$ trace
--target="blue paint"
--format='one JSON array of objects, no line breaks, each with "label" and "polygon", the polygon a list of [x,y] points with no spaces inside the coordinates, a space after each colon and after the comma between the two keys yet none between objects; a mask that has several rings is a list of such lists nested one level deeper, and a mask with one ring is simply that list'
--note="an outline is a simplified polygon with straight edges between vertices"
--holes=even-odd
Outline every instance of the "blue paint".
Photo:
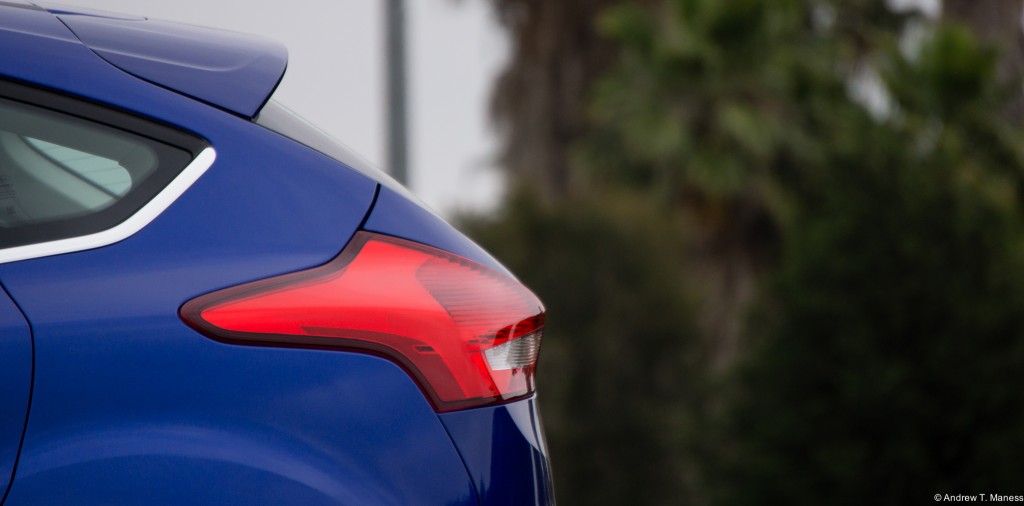
[{"label": "blue paint", "polygon": [[[202,96],[218,77],[193,76],[196,83],[152,85],[156,78],[124,72],[88,48],[52,13],[0,5],[0,76],[123,110],[195,133],[217,150],[217,162],[188,191],[147,227],[124,241],[98,249],[0,265],[0,280],[25,316],[0,291],[0,375],[4,376],[0,392],[0,484],[9,476],[19,438],[25,437],[6,504],[507,504],[547,503],[549,473],[532,400],[438,416],[405,371],[387,360],[359,353],[229,345],[213,341],[187,327],[176,314],[182,303],[209,291],[322,264],[337,256],[360,226],[440,247],[504,271],[498,263],[444,221],[389,189],[381,189],[375,205],[378,182],[328,157],[243,119],[277,84],[268,70],[255,72],[264,91],[243,91],[245,107]],[[72,25],[145,24],[150,21],[111,20],[93,15],[73,17]],[[27,428],[24,423],[35,339],[34,385]]]},{"label": "blue paint", "polygon": [[6,493],[11,480],[25,424],[29,400],[32,372],[32,351],[31,336],[28,325],[17,306],[12,302],[4,290],[0,286],[0,407],[0,476],[0,498]]},{"label": "blue paint", "polygon": [[509,271],[489,254],[449,224],[427,209],[386,187],[382,187],[376,204],[364,227],[366,230],[394,236],[422,243],[452,252],[509,275]]},{"label": "blue paint", "polygon": [[553,488],[545,443],[535,397],[503,405],[441,414],[441,418],[464,460],[471,475],[482,506],[514,506],[528,504],[545,505],[554,504]]},{"label": "blue paint", "polygon": [[118,19],[93,15],[62,14],[58,17],[91,49],[106,61],[133,75],[249,118],[254,117],[276,87],[285,72],[288,57],[284,46],[263,37],[153,20]]}]

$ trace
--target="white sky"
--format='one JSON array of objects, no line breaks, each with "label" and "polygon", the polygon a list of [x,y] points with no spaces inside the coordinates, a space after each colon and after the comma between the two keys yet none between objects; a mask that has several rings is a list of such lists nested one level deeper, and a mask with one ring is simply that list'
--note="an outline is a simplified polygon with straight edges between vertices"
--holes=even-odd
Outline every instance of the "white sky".
[{"label": "white sky", "polygon": [[[381,167],[386,159],[382,0],[174,0],[57,0],[61,3],[264,35],[287,45],[289,52],[289,68],[274,97]],[[498,146],[486,115],[492,81],[507,59],[508,47],[504,34],[494,22],[487,1],[407,0],[409,79],[410,170],[412,190],[443,215],[457,209],[488,209],[500,193],[501,180],[491,163]]]}]

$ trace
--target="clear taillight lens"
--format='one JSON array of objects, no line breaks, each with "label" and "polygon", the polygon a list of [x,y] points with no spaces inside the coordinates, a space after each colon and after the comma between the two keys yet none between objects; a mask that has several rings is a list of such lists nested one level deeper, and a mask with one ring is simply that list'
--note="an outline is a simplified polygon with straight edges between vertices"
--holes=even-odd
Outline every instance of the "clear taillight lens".
[{"label": "clear taillight lens", "polygon": [[232,342],[327,347],[380,354],[398,363],[414,378],[439,412],[496,403],[529,395],[534,391],[534,373],[543,332],[544,308],[536,296],[515,279],[457,255],[409,241],[361,231],[338,257],[323,266],[225,289],[192,300],[183,306],[180,314],[187,323],[212,338]]}]

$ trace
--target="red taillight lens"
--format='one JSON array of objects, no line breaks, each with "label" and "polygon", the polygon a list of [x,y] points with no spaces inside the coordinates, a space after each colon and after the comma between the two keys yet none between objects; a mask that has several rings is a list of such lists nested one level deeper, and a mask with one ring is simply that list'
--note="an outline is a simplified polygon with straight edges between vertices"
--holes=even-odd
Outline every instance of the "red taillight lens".
[{"label": "red taillight lens", "polygon": [[180,311],[184,321],[215,339],[262,344],[320,346],[377,353],[401,364],[417,381],[439,412],[484,405],[529,395],[534,390],[533,377],[544,324],[544,308],[536,296],[516,280],[465,258],[409,241],[361,231],[338,257],[322,266],[309,270],[270,278],[204,295],[185,304]]}]

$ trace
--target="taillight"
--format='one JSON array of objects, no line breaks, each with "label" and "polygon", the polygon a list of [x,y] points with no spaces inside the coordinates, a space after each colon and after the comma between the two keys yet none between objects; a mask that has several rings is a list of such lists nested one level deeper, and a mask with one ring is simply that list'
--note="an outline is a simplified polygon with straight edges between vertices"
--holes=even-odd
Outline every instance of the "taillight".
[{"label": "taillight", "polygon": [[490,404],[529,395],[534,389],[534,372],[543,331],[544,308],[536,296],[513,278],[467,259],[422,244],[361,231],[338,257],[323,266],[225,289],[191,300],[180,309],[183,320],[214,339],[236,342],[337,348],[379,354],[398,363],[414,378],[439,412]]}]

